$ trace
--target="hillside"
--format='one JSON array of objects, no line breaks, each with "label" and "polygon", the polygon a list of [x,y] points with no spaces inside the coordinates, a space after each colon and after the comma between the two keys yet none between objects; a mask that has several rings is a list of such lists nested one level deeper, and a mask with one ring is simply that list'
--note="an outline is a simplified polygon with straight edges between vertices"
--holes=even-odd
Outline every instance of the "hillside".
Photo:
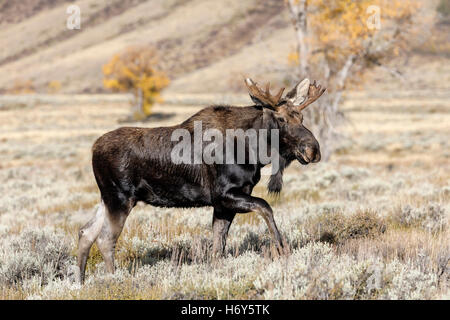
[{"label": "hillside", "polygon": [[[226,92],[230,90],[241,90],[241,75],[252,75],[280,83],[285,77],[279,70],[287,67],[287,56],[295,46],[294,33],[283,1],[233,0],[214,1],[202,0],[114,0],[101,2],[93,0],[68,1],[64,0],[19,1],[0,1],[0,92],[5,91],[17,81],[32,81],[37,93],[47,93],[49,81],[58,81],[62,84],[61,93],[94,93],[103,91],[101,67],[116,53],[131,45],[142,44],[154,44],[159,50],[162,65],[173,81],[167,92]],[[382,88],[391,88],[393,83],[408,89],[428,87],[448,88],[449,84],[450,59],[427,52],[419,52],[404,66],[406,83],[398,83],[379,70],[374,71],[371,79]],[[81,30],[68,30],[66,26],[68,2],[76,4],[81,8]],[[441,36],[436,42],[448,41],[449,27],[435,32]]]},{"label": "hillside", "polygon": [[[17,23],[3,24],[0,30],[0,44],[4,49],[0,53],[0,73],[9,76],[0,78],[0,87],[5,88],[15,80],[32,80],[38,90],[44,90],[48,82],[55,80],[62,82],[64,92],[97,92],[102,88],[101,67],[114,54],[133,44],[151,43],[159,48],[162,62],[173,80],[188,73],[233,55],[255,42],[259,42],[288,27],[282,2],[261,5],[260,1],[252,0],[243,1],[239,0],[214,1],[196,0],[182,1],[178,0],[130,1],[116,0],[101,4],[91,0],[83,0],[75,2],[81,9],[81,30],[66,30],[66,10],[67,4],[63,1],[47,1],[42,10],[34,12],[22,13],[16,18]],[[12,11],[7,15],[15,15]]]}]

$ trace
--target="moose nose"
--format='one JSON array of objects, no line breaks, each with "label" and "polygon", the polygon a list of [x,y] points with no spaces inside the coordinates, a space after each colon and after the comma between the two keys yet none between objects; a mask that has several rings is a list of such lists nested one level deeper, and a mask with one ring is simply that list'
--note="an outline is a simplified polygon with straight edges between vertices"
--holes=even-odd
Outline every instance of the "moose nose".
[{"label": "moose nose", "polygon": [[321,157],[320,148],[310,147],[309,146],[304,148],[304,154],[309,162],[314,163],[316,163],[320,161]]}]

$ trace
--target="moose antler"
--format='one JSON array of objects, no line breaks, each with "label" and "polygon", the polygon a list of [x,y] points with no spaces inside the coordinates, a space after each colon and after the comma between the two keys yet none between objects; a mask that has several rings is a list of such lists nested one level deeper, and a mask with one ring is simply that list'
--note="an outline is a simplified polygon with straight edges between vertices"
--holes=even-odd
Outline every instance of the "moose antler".
[{"label": "moose antler", "polygon": [[268,105],[275,109],[276,109],[280,101],[285,88],[281,88],[277,94],[273,96],[270,92],[270,81],[266,86],[265,92],[262,91],[252,79],[248,78],[244,81],[247,87],[250,95],[255,102],[258,101],[264,104],[264,105]]},{"label": "moose antler", "polygon": [[313,83],[309,85],[308,93],[305,101],[298,105],[294,105],[291,101],[291,105],[297,109],[299,111],[303,110],[304,109],[309,105],[316,101],[326,90],[326,88],[322,88],[321,85],[317,85],[315,80]]}]

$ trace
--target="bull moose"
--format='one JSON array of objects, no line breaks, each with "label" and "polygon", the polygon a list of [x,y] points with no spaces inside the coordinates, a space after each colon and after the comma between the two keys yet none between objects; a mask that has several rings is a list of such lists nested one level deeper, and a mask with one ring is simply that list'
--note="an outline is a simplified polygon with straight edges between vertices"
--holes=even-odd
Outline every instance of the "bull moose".
[{"label": "bull moose", "polygon": [[[227,106],[210,106],[198,112],[180,124],[169,127],[147,128],[123,127],[107,133],[97,139],[92,148],[92,160],[93,170],[101,195],[101,203],[94,216],[79,232],[78,254],[79,282],[84,282],[86,263],[91,246],[96,242],[105,262],[107,271],[114,272],[114,258],[116,242],[124,226],[127,216],[139,200],[157,207],[182,207],[187,208],[209,206],[213,207],[213,254],[220,255],[224,253],[227,235],[236,213],[256,212],[265,220],[273,240],[278,249],[282,250],[285,245],[275,223],[272,208],[264,199],[252,196],[252,190],[261,178],[261,169],[267,164],[256,158],[256,163],[174,163],[171,153],[176,143],[171,137],[176,128],[193,133],[195,121],[202,121],[202,131],[213,128],[224,133],[229,129],[255,129],[278,130],[279,136],[278,146],[279,162],[277,172],[271,174],[268,185],[269,192],[281,192],[283,171],[294,159],[304,165],[320,161],[321,157],[319,143],[310,131],[302,125],[303,117],[301,111],[320,97],[326,91],[321,86],[306,79],[299,83],[283,97],[284,87],[275,95],[270,94],[270,83],[264,91],[248,77],[245,82],[254,105],[245,107]],[[265,137],[267,144],[274,144],[270,137]]]}]

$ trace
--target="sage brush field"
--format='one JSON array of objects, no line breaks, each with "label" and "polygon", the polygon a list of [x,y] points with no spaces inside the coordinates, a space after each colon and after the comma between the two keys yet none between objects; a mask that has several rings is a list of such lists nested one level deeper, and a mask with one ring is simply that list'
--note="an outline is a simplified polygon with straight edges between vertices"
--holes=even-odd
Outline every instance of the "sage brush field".
[{"label": "sage brush field", "polygon": [[[342,141],[330,161],[307,166],[294,164],[286,171],[283,192],[277,197],[267,195],[265,178],[257,186],[254,193],[268,200],[273,207],[279,228],[290,247],[290,255],[275,258],[265,223],[254,213],[238,215],[231,227],[227,247],[227,256],[218,260],[211,259],[212,233],[212,208],[166,209],[137,205],[128,219],[117,246],[116,261],[118,267],[115,274],[106,274],[100,254],[94,245],[88,264],[86,284],[81,286],[73,282],[78,229],[90,218],[99,202],[99,195],[90,164],[92,144],[98,136],[121,125],[117,120],[127,117],[129,110],[126,105],[115,104],[100,106],[64,106],[38,105],[28,108],[0,110],[0,299],[448,299],[450,246],[449,227],[450,169],[450,110],[447,97],[432,107],[409,108],[405,99],[385,99],[383,108],[375,101],[364,107],[354,103],[347,103],[347,123]],[[154,111],[174,113],[173,117],[126,125],[157,126],[174,124],[196,112],[199,108],[176,106],[158,106]],[[389,108],[389,104],[403,107]]]}]

